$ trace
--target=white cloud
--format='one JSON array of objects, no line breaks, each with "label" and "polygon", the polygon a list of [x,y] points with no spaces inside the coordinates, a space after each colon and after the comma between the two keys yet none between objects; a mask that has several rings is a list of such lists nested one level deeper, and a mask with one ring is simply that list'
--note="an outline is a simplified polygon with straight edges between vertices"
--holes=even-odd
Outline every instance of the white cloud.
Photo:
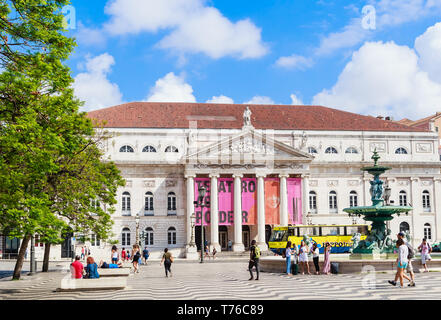
[{"label": "white cloud", "polygon": [[77,41],[78,45],[83,46],[87,46],[100,47],[100,48],[105,46],[107,40],[105,34],[101,29],[97,29],[89,28],[85,26],[80,22],[79,21],[77,31],[74,35]]},{"label": "white cloud", "polygon": [[267,104],[265,105],[275,104],[275,103],[270,97],[264,96],[254,96],[252,99],[246,102],[243,103],[246,104]]},{"label": "white cloud", "polygon": [[313,104],[316,104],[345,109],[349,111],[364,114],[385,116],[390,115],[396,118],[419,118],[433,113],[441,108],[441,84],[431,80],[426,72],[420,68],[417,54],[414,50],[406,46],[400,46],[392,42],[368,42],[352,55],[352,59],[346,66],[340,75],[336,84],[329,90],[324,90],[313,98]]},{"label": "white cloud", "polygon": [[441,83],[441,22],[429,27],[425,33],[417,38],[415,42],[415,47],[420,57],[419,64],[422,70],[426,71],[431,79],[440,83]]},{"label": "white cloud", "polygon": [[234,104],[234,100],[232,98],[222,95],[218,96],[213,96],[211,99],[207,100],[207,103],[228,104]]},{"label": "white cloud", "polygon": [[110,20],[104,27],[108,32],[114,35],[135,34],[143,32],[156,32],[167,28],[171,32],[158,43],[158,47],[171,50],[179,54],[194,53],[201,53],[215,59],[227,56],[232,56],[242,59],[263,57],[268,51],[268,47],[261,41],[261,30],[248,19],[232,22],[224,16],[220,11],[213,7],[206,6],[204,0],[112,0],[106,4],[105,12],[111,16]]},{"label": "white cloud", "polygon": [[280,57],[276,62],[276,66],[277,66],[289,69],[298,69],[303,70],[312,66],[313,62],[311,58],[307,58],[299,55],[294,54],[290,56]]},{"label": "white cloud", "polygon": [[303,104],[302,100],[295,95],[296,94],[291,94],[290,96],[291,100],[291,104],[294,105],[303,105]]},{"label": "white cloud", "polygon": [[145,101],[152,102],[196,102],[196,98],[194,97],[193,92],[192,86],[186,83],[183,76],[176,76],[172,71],[165,76],[157,80],[154,87],[151,88],[148,96]]},{"label": "white cloud", "polygon": [[85,101],[84,111],[89,111],[120,104],[123,103],[122,95],[117,84],[110,82],[107,78],[115,61],[113,57],[107,53],[105,53],[95,57],[86,57],[86,72],[78,74],[74,79],[74,83],[73,86],[75,94],[80,100]]}]

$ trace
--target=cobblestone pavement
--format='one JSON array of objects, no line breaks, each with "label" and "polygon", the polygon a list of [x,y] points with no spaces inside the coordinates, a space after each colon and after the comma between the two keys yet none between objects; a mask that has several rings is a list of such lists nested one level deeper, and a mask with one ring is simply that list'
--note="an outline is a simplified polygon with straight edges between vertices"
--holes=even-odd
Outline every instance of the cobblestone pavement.
[{"label": "cobblestone pavement", "polygon": [[165,278],[164,269],[156,262],[141,267],[140,273],[131,275],[128,279],[128,288],[124,290],[94,291],[80,292],[55,292],[62,278],[68,276],[67,272],[51,272],[44,274],[40,273],[32,277],[25,276],[19,281],[9,281],[10,277],[0,280],[0,299],[95,299],[100,300],[119,299],[123,300],[152,299],[191,300],[217,299],[232,300],[251,299],[255,300],[264,299],[282,300],[287,299],[312,299],[316,300],[329,299],[391,299],[441,299],[441,272],[435,272],[416,274],[416,280],[417,286],[413,288],[407,287],[402,289],[388,284],[387,280],[392,279],[393,274],[347,274],[326,276],[322,275],[298,275],[290,277],[282,274],[270,273],[261,273],[260,281],[248,281],[247,263],[190,263],[173,265],[173,277]]}]

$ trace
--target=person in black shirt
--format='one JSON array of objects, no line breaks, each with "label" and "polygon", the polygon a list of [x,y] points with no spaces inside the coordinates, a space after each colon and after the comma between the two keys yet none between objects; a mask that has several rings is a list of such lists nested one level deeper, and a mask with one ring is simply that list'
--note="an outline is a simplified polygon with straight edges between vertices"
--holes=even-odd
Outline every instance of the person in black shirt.
[{"label": "person in black shirt", "polygon": [[254,278],[253,271],[252,273],[252,268],[255,267],[256,269],[256,273],[257,275],[255,280],[259,280],[259,261],[260,255],[258,252],[259,248],[258,247],[256,251],[256,242],[257,241],[253,240],[251,242],[250,252],[249,271],[251,276],[249,280],[253,280]]}]

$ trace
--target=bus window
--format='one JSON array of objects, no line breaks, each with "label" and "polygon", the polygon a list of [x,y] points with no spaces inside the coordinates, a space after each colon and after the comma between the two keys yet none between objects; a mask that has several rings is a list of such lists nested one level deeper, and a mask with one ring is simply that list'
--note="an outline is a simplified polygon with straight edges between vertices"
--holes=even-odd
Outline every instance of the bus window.
[{"label": "bus window", "polygon": [[288,236],[295,236],[295,229],[293,228],[289,228],[288,231]]},{"label": "bus window", "polygon": [[329,235],[338,235],[340,234],[339,227],[329,227]]},{"label": "bus window", "polygon": [[368,226],[359,226],[358,229],[358,233],[366,235],[367,233],[368,235]]},{"label": "bus window", "polygon": [[314,227],[312,228],[313,230],[312,234],[315,236],[321,235],[320,228],[321,227]]},{"label": "bus window", "polygon": [[277,242],[286,241],[287,239],[287,231],[285,230],[275,230],[272,235],[269,241],[272,242]]},{"label": "bus window", "polygon": [[347,227],[347,234],[350,235],[354,235],[355,233],[359,233],[363,234],[360,231],[360,227],[348,226]]}]

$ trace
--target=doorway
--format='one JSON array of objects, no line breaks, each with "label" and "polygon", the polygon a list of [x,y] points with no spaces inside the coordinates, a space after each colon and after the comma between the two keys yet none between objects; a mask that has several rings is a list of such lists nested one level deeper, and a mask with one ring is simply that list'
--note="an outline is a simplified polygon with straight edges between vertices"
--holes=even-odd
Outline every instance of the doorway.
[{"label": "doorway", "polygon": [[222,251],[227,251],[228,249],[228,234],[227,227],[223,226],[219,226],[219,243]]},{"label": "doorway", "polygon": [[248,250],[250,245],[250,229],[248,225],[244,225],[243,227],[242,225],[242,237],[245,250]]},{"label": "doorway", "polygon": [[72,238],[73,234],[71,233],[64,235],[64,240],[61,247],[61,258],[71,258],[73,254],[72,247]]}]

